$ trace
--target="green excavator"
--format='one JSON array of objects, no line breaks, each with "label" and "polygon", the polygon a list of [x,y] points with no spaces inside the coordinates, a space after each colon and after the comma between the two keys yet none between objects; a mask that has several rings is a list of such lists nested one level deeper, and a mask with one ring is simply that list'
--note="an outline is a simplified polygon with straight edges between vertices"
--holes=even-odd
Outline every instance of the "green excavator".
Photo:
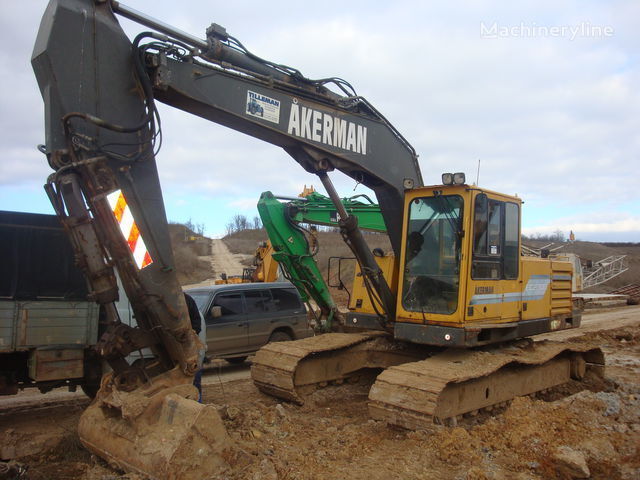
[{"label": "green excavator", "polygon": [[[300,197],[287,197],[274,195],[270,192],[262,193],[257,205],[259,214],[269,239],[266,249],[279,264],[284,277],[296,286],[304,302],[308,304],[312,299],[319,311],[315,321],[321,331],[330,331],[335,317],[340,315],[336,304],[314,258],[319,249],[315,225],[338,227],[339,217],[336,209],[330,198],[320,194],[312,188],[305,190]],[[361,229],[369,231],[386,233],[386,229],[380,209],[368,196],[363,194],[341,199],[346,211],[357,218]],[[262,259],[263,265],[267,263],[263,254]],[[310,224],[310,229],[305,228],[303,224]],[[272,267],[269,271],[276,272]],[[265,281],[272,280],[265,277]]]}]

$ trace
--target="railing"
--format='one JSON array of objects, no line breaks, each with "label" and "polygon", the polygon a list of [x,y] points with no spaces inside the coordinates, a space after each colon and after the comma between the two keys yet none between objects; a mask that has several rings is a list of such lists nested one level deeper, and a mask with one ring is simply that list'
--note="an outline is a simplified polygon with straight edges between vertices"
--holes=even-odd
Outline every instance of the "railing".
[{"label": "railing", "polygon": [[583,288],[586,288],[601,284],[615,277],[628,270],[626,255],[614,255],[593,263],[593,267],[585,271],[585,276],[583,280]]}]

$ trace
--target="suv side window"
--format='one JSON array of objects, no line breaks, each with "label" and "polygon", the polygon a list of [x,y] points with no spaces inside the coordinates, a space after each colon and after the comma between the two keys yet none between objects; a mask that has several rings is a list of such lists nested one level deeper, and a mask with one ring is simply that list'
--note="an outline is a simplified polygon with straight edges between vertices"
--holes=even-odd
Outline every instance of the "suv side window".
[{"label": "suv side window", "polygon": [[281,311],[301,309],[301,304],[298,296],[295,290],[290,289],[278,288],[272,288],[271,291],[273,296],[273,300],[275,304],[277,311]]},{"label": "suv side window", "polygon": [[[227,316],[241,314],[243,313],[242,297],[242,293],[228,292],[230,293],[220,293],[216,295],[212,306],[220,306],[222,311],[222,316]],[[210,311],[207,314],[207,319],[211,320]]]},{"label": "suv side window", "polygon": [[269,292],[265,290],[248,290],[244,292],[247,308],[247,314],[258,313],[262,313],[270,311],[269,306],[271,303],[271,296]]}]

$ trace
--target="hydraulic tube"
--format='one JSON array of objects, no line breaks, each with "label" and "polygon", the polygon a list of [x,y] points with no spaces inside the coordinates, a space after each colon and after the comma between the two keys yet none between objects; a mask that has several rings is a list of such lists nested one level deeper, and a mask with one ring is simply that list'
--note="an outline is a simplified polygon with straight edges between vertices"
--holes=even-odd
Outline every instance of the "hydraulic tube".
[{"label": "hydraulic tube", "polygon": [[395,317],[395,297],[362,234],[362,232],[358,227],[358,218],[352,215],[349,215],[341,201],[339,196],[326,172],[320,172],[318,175],[337,210],[340,218],[339,223],[342,236],[353,252],[358,262],[365,277],[371,284],[378,295],[385,311],[387,321],[392,321]]}]

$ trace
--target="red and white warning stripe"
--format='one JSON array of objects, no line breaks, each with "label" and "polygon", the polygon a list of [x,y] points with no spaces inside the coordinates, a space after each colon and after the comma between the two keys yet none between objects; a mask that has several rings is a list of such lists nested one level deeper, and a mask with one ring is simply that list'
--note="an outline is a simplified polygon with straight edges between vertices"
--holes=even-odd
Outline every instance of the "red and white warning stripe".
[{"label": "red and white warning stripe", "polygon": [[118,190],[108,195],[107,198],[123,236],[127,242],[132,253],[136,264],[138,268],[142,269],[154,262],[153,261],[146,247],[143,239],[135,222],[131,211],[126,202],[121,190]]}]

